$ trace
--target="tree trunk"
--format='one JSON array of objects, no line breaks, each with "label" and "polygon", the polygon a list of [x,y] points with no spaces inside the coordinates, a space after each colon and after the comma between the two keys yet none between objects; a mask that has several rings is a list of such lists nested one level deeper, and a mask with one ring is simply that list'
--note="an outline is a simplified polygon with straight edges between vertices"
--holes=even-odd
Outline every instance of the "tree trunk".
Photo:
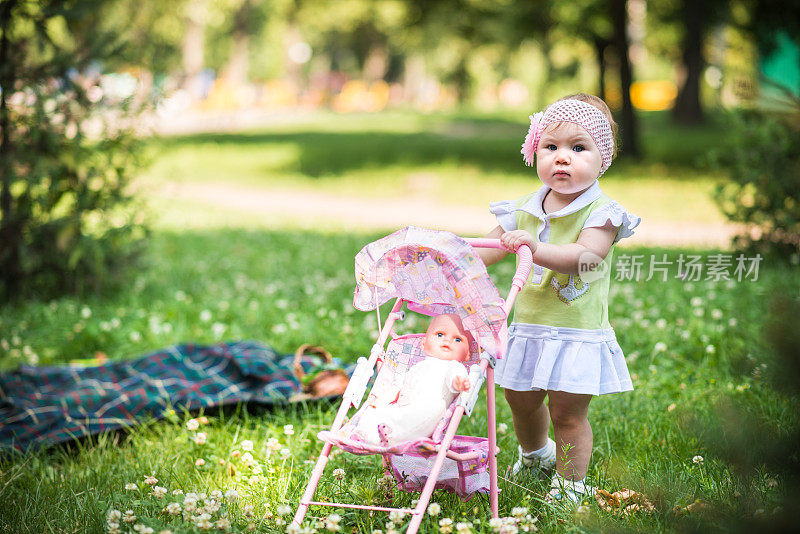
[{"label": "tree trunk", "polygon": [[230,58],[225,70],[225,79],[235,86],[241,85],[247,82],[249,69],[249,34],[248,27],[251,5],[251,0],[245,0],[234,15],[233,40]]},{"label": "tree trunk", "polygon": [[202,89],[199,85],[198,76],[204,67],[205,41],[205,27],[206,23],[205,8],[205,0],[192,0],[188,6],[186,19],[186,29],[182,43],[182,62],[185,88],[191,92],[195,97],[200,97]]},{"label": "tree trunk", "polygon": [[640,151],[638,143],[638,127],[631,100],[630,89],[632,82],[632,72],[629,54],[629,42],[627,34],[627,17],[626,0],[610,0],[610,11],[614,32],[613,40],[619,59],[619,70],[622,100],[621,121],[621,147],[627,156],[640,157]]},{"label": "tree trunk", "polygon": [[683,81],[680,87],[672,112],[674,120],[684,124],[700,124],[705,120],[700,100],[700,84],[704,63],[702,47],[703,43],[703,29],[704,3],[691,0],[684,0],[682,9],[685,32],[683,42],[682,59]]},{"label": "tree trunk", "polygon": [[12,89],[15,84],[14,64],[9,57],[9,43],[8,32],[12,24],[12,12],[16,6],[17,1],[8,1],[0,4],[0,30],[3,34],[0,38],[0,85],[3,89],[0,93],[0,182],[2,186],[0,193],[0,269],[5,296],[12,296],[17,293],[20,267],[19,243],[21,232],[17,231],[16,214],[12,212],[11,177],[10,154],[12,149],[9,115],[7,100],[8,89]]},{"label": "tree trunk", "polygon": [[375,43],[371,45],[363,66],[363,79],[372,82],[383,79],[387,72],[389,64],[389,55],[386,46],[381,43]]},{"label": "tree trunk", "polygon": [[596,59],[598,66],[598,97],[605,101],[606,99],[606,94],[605,90],[606,84],[605,80],[606,76],[606,70],[605,53],[609,43],[607,39],[597,36],[595,36],[593,41],[595,49]]}]

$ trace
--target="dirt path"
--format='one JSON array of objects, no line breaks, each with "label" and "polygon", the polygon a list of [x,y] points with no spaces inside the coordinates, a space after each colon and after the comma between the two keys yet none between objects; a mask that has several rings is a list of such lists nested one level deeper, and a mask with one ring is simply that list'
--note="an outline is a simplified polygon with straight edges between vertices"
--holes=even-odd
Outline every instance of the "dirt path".
[{"label": "dirt path", "polygon": [[[243,212],[262,220],[266,226],[277,224],[288,224],[301,228],[325,228],[351,230],[393,230],[409,225],[448,230],[467,236],[481,236],[497,224],[486,208],[439,204],[426,197],[409,197],[390,199],[368,199],[314,192],[252,188],[223,184],[172,183],[161,194],[169,200],[181,200]],[[710,247],[727,248],[736,229],[735,225],[682,222],[645,221],[636,230],[634,238],[622,242],[632,245]]]}]

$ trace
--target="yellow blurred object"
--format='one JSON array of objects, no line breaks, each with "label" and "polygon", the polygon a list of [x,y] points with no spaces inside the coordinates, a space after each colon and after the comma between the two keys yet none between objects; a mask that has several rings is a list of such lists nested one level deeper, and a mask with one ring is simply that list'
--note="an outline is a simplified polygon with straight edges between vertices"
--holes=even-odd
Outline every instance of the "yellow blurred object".
[{"label": "yellow blurred object", "polygon": [[257,102],[260,107],[267,109],[281,109],[295,107],[298,103],[298,92],[292,83],[285,80],[272,80],[262,84],[260,97]]},{"label": "yellow blurred object", "polygon": [[677,95],[677,88],[673,82],[666,80],[654,80],[652,81],[642,81],[633,83],[630,90],[632,103],[635,108],[645,111],[657,111],[671,108]]},{"label": "yellow blurred object", "polygon": [[385,81],[381,80],[374,82],[368,86],[363,80],[352,80],[345,83],[341,91],[333,100],[332,106],[335,111],[342,113],[361,111],[375,112],[384,109],[389,101],[390,91],[390,87]]}]

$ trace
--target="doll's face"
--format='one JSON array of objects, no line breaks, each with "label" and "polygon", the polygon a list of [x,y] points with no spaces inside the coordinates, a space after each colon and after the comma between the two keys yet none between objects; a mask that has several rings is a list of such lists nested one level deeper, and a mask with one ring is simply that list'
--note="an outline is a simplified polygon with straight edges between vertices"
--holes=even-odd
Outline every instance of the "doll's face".
[{"label": "doll's face", "polygon": [[429,326],[422,344],[422,349],[427,355],[435,358],[462,362],[468,359],[470,352],[470,345],[471,337],[464,328],[460,318],[456,315],[447,314],[434,317]]}]

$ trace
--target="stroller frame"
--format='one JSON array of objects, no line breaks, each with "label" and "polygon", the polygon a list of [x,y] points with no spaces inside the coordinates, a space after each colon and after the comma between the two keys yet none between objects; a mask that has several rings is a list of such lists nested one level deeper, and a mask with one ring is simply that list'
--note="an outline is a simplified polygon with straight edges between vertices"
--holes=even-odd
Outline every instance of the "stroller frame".
[{"label": "stroller frame", "polygon": [[[460,422],[465,413],[470,414],[485,375],[487,390],[487,420],[489,448],[488,467],[490,482],[489,495],[492,518],[499,518],[498,491],[496,418],[495,407],[494,358],[485,354],[480,354],[480,376],[475,380],[471,373],[470,393],[473,393],[472,404],[468,406],[456,399],[456,407],[441,441],[436,448],[436,457],[416,505],[413,509],[314,501],[313,497],[334,445],[326,441],[313,469],[310,478],[292,521],[300,526],[310,505],[382,511],[398,511],[413,516],[405,533],[415,534],[420,527],[446,457],[456,460],[465,460],[477,457],[479,453],[458,453],[449,450]],[[351,406],[357,409],[361,403],[368,381],[385,350],[384,346],[392,333],[395,322],[404,318],[403,305],[409,301],[397,297],[366,363],[367,374],[359,376],[358,368],[348,386],[331,428],[332,432],[338,430],[344,422]],[[512,281],[512,285],[502,307],[507,317],[512,308],[517,295],[526,282],[533,264],[531,249],[525,245],[514,251],[519,257],[518,266]],[[499,239],[477,238],[465,238],[466,242],[475,247],[503,249]],[[386,455],[383,466],[387,466]]]}]

